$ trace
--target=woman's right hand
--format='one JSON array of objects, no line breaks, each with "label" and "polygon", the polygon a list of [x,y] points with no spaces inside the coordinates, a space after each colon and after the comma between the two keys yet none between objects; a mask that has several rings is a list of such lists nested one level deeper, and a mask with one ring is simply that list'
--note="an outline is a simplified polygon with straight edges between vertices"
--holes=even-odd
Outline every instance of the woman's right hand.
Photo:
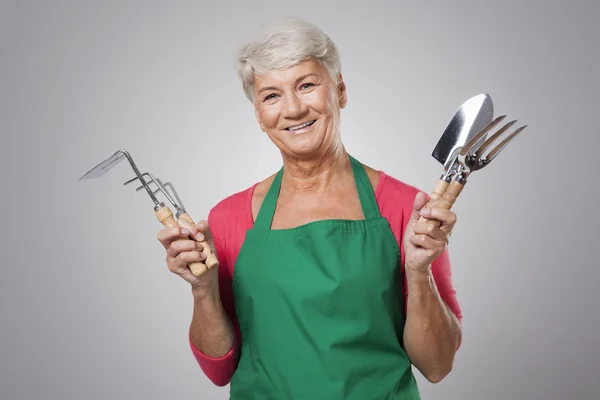
[{"label": "woman's right hand", "polygon": [[169,270],[181,277],[191,285],[194,295],[202,297],[207,297],[213,295],[218,295],[217,274],[218,266],[207,270],[199,277],[194,276],[189,267],[189,265],[195,262],[200,262],[204,263],[206,258],[202,252],[203,246],[199,243],[206,239],[209,245],[214,249],[214,242],[207,221],[201,221],[195,226],[182,218],[178,220],[180,227],[169,228],[165,228],[158,232],[157,238],[166,250],[166,262]]}]

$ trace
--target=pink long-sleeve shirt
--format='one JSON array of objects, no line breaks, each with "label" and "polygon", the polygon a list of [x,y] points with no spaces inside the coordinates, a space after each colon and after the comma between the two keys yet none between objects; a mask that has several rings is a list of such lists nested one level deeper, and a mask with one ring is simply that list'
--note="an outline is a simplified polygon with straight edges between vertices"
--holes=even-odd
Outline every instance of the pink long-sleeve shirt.
[{"label": "pink long-sleeve shirt", "polygon": [[[205,375],[217,386],[225,386],[230,382],[238,363],[242,343],[235,309],[232,282],[235,263],[247,230],[253,227],[252,202],[253,193],[257,183],[249,188],[225,198],[212,208],[207,219],[214,239],[216,253],[220,261],[219,274],[219,283],[222,305],[232,319],[235,338],[233,348],[221,358],[211,358],[200,352],[189,338],[189,343],[194,356]],[[399,245],[402,261],[404,256],[402,241],[404,230],[411,215],[414,201],[418,189],[388,175],[384,171],[379,171],[380,179],[375,190],[376,199],[382,216],[387,219]],[[451,266],[447,250],[432,263],[432,274],[441,297],[462,324],[462,314],[451,279]],[[403,291],[405,298],[409,295],[405,278]],[[405,274],[403,261],[400,264],[401,272]]]}]

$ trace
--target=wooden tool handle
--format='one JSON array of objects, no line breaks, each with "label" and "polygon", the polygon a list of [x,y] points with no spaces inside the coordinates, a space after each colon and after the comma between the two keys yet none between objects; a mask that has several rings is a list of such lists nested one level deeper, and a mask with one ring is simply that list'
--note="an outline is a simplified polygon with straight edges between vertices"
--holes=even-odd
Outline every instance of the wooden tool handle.
[{"label": "wooden tool handle", "polygon": [[444,193],[438,205],[438,207],[443,209],[450,210],[453,205],[464,188],[464,184],[459,183],[457,180],[453,180]]},{"label": "wooden tool handle", "polygon": [[[203,252],[206,257],[205,261],[205,265],[210,269],[211,268],[218,267],[219,263],[217,257],[213,252],[208,242],[205,239],[201,244],[203,247]],[[186,213],[182,213],[179,218],[183,218],[195,226],[196,225],[192,218]]]},{"label": "wooden tool handle", "polygon": [[[441,198],[439,198],[436,207],[441,209],[450,210],[453,205],[464,188],[464,184],[459,183],[457,180],[452,180],[448,187],[443,194]],[[434,225],[439,226],[441,223],[437,220],[428,219],[427,222]]]},{"label": "wooden tool handle", "polygon": [[[448,182],[443,179],[438,179],[431,195],[430,196],[430,201],[439,199],[443,196],[449,185],[449,182]],[[425,217],[420,217],[418,223],[421,223],[427,220]]]},{"label": "wooden tool handle", "polygon": [[[158,220],[167,228],[178,227],[179,225],[174,218],[171,210],[166,206],[162,207],[155,213]],[[189,267],[192,272],[194,276],[198,277],[207,271],[207,266],[201,262],[197,262],[189,265]]]},{"label": "wooden tool handle", "polygon": [[430,197],[432,200],[436,200],[442,197],[444,193],[447,189],[449,185],[449,183],[443,179],[439,179],[436,184],[434,189]]}]

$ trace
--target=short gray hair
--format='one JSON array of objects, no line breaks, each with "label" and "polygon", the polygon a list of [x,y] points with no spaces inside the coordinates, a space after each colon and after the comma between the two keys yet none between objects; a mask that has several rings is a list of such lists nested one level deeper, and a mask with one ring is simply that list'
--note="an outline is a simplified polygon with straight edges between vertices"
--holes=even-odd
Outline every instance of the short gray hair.
[{"label": "short gray hair", "polygon": [[298,64],[303,61],[311,58],[321,63],[328,71],[335,83],[341,71],[341,63],[338,49],[330,37],[322,30],[313,24],[298,18],[285,18],[279,22],[264,26],[258,33],[255,38],[240,48],[237,55],[237,71],[247,98],[253,102],[254,80],[255,76],[278,70],[283,70]]}]

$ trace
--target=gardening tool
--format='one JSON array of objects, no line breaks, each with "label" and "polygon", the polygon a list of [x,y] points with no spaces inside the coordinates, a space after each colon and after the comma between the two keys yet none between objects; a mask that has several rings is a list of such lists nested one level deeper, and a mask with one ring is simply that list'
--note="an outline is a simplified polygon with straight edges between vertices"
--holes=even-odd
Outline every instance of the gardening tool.
[{"label": "gardening tool", "polygon": [[[176,201],[159,179],[154,178],[150,173],[141,174],[130,154],[125,149],[120,149],[111,156],[90,170],[78,180],[82,180],[98,178],[102,176],[124,159],[127,159],[133,170],[136,176],[124,184],[126,185],[136,180],[140,181],[142,185],[139,189],[145,189],[153,202],[155,214],[158,220],[166,227],[174,227],[179,226],[170,208],[157,199],[156,195],[160,190],[176,209],[176,219],[183,218],[195,226],[195,223],[186,211],[173,186],[170,182],[168,183],[175,196]],[[197,262],[189,265],[190,269],[195,276],[201,276],[208,268],[218,267],[218,260],[207,241],[201,242],[203,248],[203,252],[206,258],[204,263]],[[154,184],[159,188],[155,191],[152,190],[144,178],[143,177],[147,175]]]},{"label": "gardening tool", "polygon": [[[143,177],[146,176],[150,179],[150,183],[153,183],[159,188],[152,193],[162,192],[175,209],[175,216],[177,220],[184,218],[193,225],[196,224],[186,211],[180,198],[172,183],[170,182],[163,184],[161,180],[155,177],[150,172],[146,172],[140,175]],[[203,247],[203,251],[206,257],[205,263],[194,263],[190,265],[190,269],[195,276],[199,276],[206,271],[206,268],[212,268],[218,264],[218,261],[207,242],[202,242]],[[136,180],[142,179],[136,175],[135,177],[125,182],[124,185],[127,185]],[[143,181],[141,186],[136,189],[136,191],[143,189],[148,182]],[[169,187],[170,191],[166,189]]]},{"label": "gardening tool", "polygon": [[[503,115],[494,120],[469,140],[458,153],[457,161],[459,166],[458,170],[453,176],[449,185],[442,195],[436,207],[449,210],[455,202],[466,184],[468,178],[472,172],[479,170],[490,164],[507,145],[521,132],[527,127],[527,125],[521,126],[508,135],[502,140],[498,142],[499,138],[517,122],[516,120],[510,121],[500,128],[497,132],[485,139],[490,131],[503,120],[507,117]],[[439,221],[430,219],[427,222],[432,224],[439,225]]]},{"label": "gardening tool", "polygon": [[[434,200],[442,196],[450,183],[453,176],[458,172],[459,164],[457,160],[458,154],[466,142],[468,142],[475,134],[479,132],[493,120],[493,103],[489,94],[480,94],[469,99],[460,106],[441,136],[431,155],[444,166],[444,172],[438,180],[430,197]],[[486,138],[484,137],[474,145],[479,145]]]}]

